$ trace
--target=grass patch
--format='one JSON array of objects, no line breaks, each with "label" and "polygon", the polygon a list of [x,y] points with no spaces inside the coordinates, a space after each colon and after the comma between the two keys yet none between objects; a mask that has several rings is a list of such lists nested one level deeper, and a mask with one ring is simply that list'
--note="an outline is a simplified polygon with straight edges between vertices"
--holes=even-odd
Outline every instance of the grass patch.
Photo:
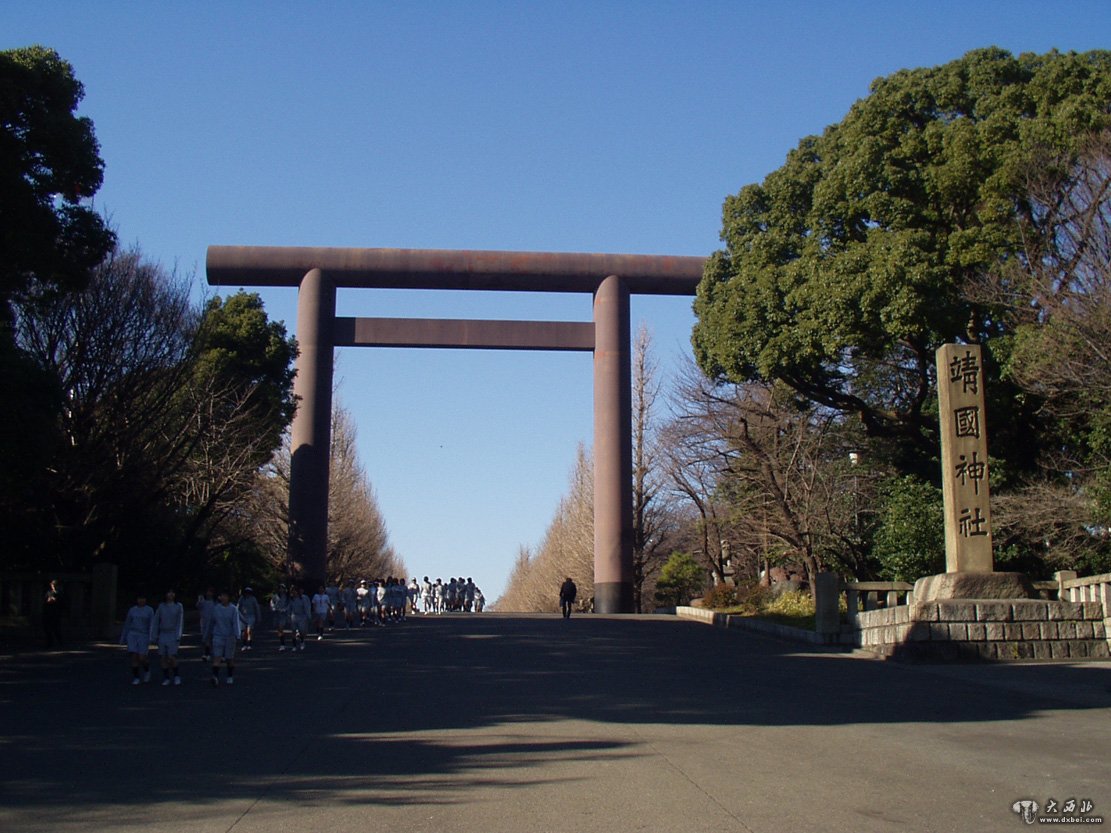
[{"label": "grass patch", "polygon": [[712,607],[715,611],[733,615],[757,618],[793,627],[811,630],[815,630],[815,607],[809,593],[804,591],[786,592],[775,596],[766,588],[756,586],[737,588],[732,604]]}]

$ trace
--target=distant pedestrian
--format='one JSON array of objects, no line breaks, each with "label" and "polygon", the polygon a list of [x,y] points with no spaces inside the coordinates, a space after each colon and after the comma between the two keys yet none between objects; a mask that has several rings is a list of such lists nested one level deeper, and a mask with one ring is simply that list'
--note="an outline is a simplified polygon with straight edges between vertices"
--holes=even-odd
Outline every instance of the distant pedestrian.
[{"label": "distant pedestrian", "polygon": [[438,577],[432,589],[433,597],[433,609],[436,614],[442,614],[444,610],[444,586],[441,578]]},{"label": "distant pedestrian", "polygon": [[311,605],[314,625],[316,630],[318,642],[323,639],[324,629],[326,625],[330,610],[330,599],[323,584],[311,598]]},{"label": "distant pedestrian", "polygon": [[349,579],[343,589],[341,590],[340,597],[344,613],[345,625],[348,630],[351,629],[356,620],[358,609],[358,596],[354,579]]},{"label": "distant pedestrian", "polygon": [[304,596],[302,590],[299,586],[293,585],[289,609],[291,625],[293,632],[293,650],[304,651],[304,644],[311,614],[311,607],[309,599]]},{"label": "distant pedestrian", "polygon": [[198,596],[196,607],[200,615],[200,631],[202,635],[202,662],[208,662],[211,658],[211,645],[203,635],[208,632],[208,626],[212,612],[216,605],[216,592],[214,587],[209,586],[203,595]]},{"label": "distant pedestrian", "polygon": [[559,591],[559,597],[563,618],[569,619],[577,594],[577,588],[571,577],[566,577]]},{"label": "distant pedestrian", "polygon": [[434,612],[433,602],[434,604],[432,586],[428,576],[425,576],[421,585],[421,596],[423,611],[426,615]]},{"label": "distant pedestrian", "polygon": [[242,629],[242,623],[240,613],[236,606],[230,604],[229,594],[222,590],[217,597],[218,601],[209,620],[205,641],[212,646],[212,683],[214,687],[219,685],[219,672],[222,661],[226,667],[226,685],[234,685],[235,659],[236,644]]},{"label": "distant pedestrian", "polygon": [[361,580],[357,589],[357,604],[360,622],[360,626],[366,626],[371,607],[378,605],[376,595],[371,599],[372,588],[368,588],[366,579]]},{"label": "distant pedestrian", "polygon": [[132,672],[132,685],[149,682],[150,678],[149,656],[150,635],[154,612],[148,605],[145,594],[141,593],[136,596],[136,604],[129,609],[121,629],[120,643],[127,645]]},{"label": "distant pedestrian", "polygon": [[286,651],[285,638],[285,631],[290,627],[290,598],[285,584],[279,584],[277,591],[270,599],[270,608],[273,614],[276,629],[279,640],[278,652]]},{"label": "distant pedestrian", "polygon": [[170,589],[165,595],[164,601],[155,610],[150,629],[150,642],[157,644],[164,678],[162,686],[181,685],[182,680],[178,672],[177,661],[180,642],[183,632],[184,613],[182,605],[176,601],[176,593]]},{"label": "distant pedestrian", "polygon": [[333,632],[335,627],[335,619],[340,603],[340,588],[334,579],[326,588],[325,592],[329,600],[328,625],[328,632]]},{"label": "distant pedestrian", "polygon": [[252,587],[248,586],[243,589],[241,597],[235,605],[238,609],[242,620],[243,650],[248,651],[253,650],[253,639],[255,627],[261,620],[261,607],[257,599],[254,595]]},{"label": "distant pedestrian", "polygon": [[63,644],[61,632],[62,604],[57,580],[52,579],[49,583],[45,596],[42,617],[42,621],[46,642],[46,649],[56,646],[61,648]]},{"label": "distant pedestrian", "polygon": [[[374,624],[379,624],[384,625],[387,621],[387,606],[388,602],[387,597],[387,586],[386,581],[382,579],[378,579],[373,584],[370,591],[376,600],[372,605],[372,610],[374,618]],[[390,581],[392,588],[392,577]]]}]

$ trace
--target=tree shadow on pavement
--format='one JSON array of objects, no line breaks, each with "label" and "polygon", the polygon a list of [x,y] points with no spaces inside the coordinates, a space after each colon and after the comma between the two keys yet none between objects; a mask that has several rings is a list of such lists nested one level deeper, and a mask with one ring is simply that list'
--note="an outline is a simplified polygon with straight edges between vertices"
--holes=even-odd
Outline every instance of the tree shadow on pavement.
[{"label": "tree shadow on pavement", "polygon": [[519,788],[583,779],[592,766],[646,754],[637,726],[773,726],[1019,721],[1046,711],[1111,708],[1111,665],[915,666],[803,651],[790,643],[658,617],[517,617],[484,615],[417,619],[396,627],[337,634],[298,653],[278,653],[266,637],[241,661],[236,686],[212,689],[194,648],[185,651],[185,686],[129,686],[123,650],[106,645],[64,654],[29,653],[0,660],[0,725],[3,747],[0,810],[49,808],[55,821],[102,806],[180,802],[198,807],[225,800],[399,804],[453,803],[469,787]]}]

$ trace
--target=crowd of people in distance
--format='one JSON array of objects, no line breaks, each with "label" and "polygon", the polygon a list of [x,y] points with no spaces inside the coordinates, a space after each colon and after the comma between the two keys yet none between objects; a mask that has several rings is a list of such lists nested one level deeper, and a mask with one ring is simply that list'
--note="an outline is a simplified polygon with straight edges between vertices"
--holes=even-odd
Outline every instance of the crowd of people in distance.
[{"label": "crowd of people in distance", "polygon": [[[404,578],[394,578],[339,582],[319,586],[311,596],[300,586],[280,584],[268,603],[278,640],[278,652],[286,652],[288,635],[292,651],[304,651],[306,638],[314,632],[318,641],[338,627],[345,628],[384,626],[405,621],[407,613],[482,612],[486,599],[471,578],[452,578],[445,584],[439,577],[433,584],[427,576],[419,583],[415,577],[406,585]],[[248,585],[233,605],[230,594],[210,587],[197,600],[203,661],[211,664],[211,684],[219,687],[221,666],[225,671],[226,685],[234,685],[236,650],[253,651],[256,631],[262,625],[263,606]],[[163,686],[182,684],[177,662],[185,621],[184,609],[171,589],[156,609],[149,606],[145,594],[139,594],[123,622],[119,642],[127,647],[132,673],[131,685],[150,682],[150,646],[156,644],[163,673]]]},{"label": "crowd of people in distance", "polygon": [[445,612],[471,612],[480,613],[484,610],[485,600],[483,593],[473,582],[471,578],[451,578],[446,584],[438,577],[433,584],[427,575],[418,586],[415,577],[409,586],[409,593],[413,611],[420,609],[426,614],[441,614]]}]

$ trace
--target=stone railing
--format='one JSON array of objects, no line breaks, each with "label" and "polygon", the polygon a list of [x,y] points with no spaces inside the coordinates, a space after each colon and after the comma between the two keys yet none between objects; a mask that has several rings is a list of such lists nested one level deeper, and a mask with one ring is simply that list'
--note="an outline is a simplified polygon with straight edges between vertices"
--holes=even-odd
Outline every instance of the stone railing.
[{"label": "stone railing", "polygon": [[1081,578],[1077,578],[1074,573],[1067,573],[1063,572],[1058,574],[1060,581],[1062,601],[1079,602],[1100,602],[1103,606],[1105,617],[1111,618],[1111,573]]},{"label": "stone railing", "polygon": [[1101,606],[1104,626],[1109,649],[1111,651],[1111,573],[1077,579],[1074,573],[1062,573],[1057,574],[1060,587],[1061,599],[1074,603],[1097,603]]},{"label": "stone railing", "polygon": [[815,629],[811,631],[695,608],[676,608],[676,614],[718,626],[761,630],[770,635],[848,649],[863,649],[875,654],[914,659],[941,660],[967,659],[997,661],[1040,659],[1108,658],[1111,654],[1111,574],[1080,579],[1069,573],[1058,573],[1054,581],[1033,582],[1038,598],[988,599],[941,598],[915,600],[914,586],[901,582],[842,582],[835,573],[820,573],[815,579]]},{"label": "stone railing", "polygon": [[913,585],[905,582],[842,582],[839,590],[845,594],[846,608],[850,621],[860,610],[868,611],[913,603]]},{"label": "stone railing", "polygon": [[859,612],[891,608],[913,604],[913,585],[905,582],[843,582],[834,573],[823,573],[818,575],[815,585],[815,628],[818,633],[834,637],[842,632],[841,601],[843,596],[848,628],[856,628]]}]

